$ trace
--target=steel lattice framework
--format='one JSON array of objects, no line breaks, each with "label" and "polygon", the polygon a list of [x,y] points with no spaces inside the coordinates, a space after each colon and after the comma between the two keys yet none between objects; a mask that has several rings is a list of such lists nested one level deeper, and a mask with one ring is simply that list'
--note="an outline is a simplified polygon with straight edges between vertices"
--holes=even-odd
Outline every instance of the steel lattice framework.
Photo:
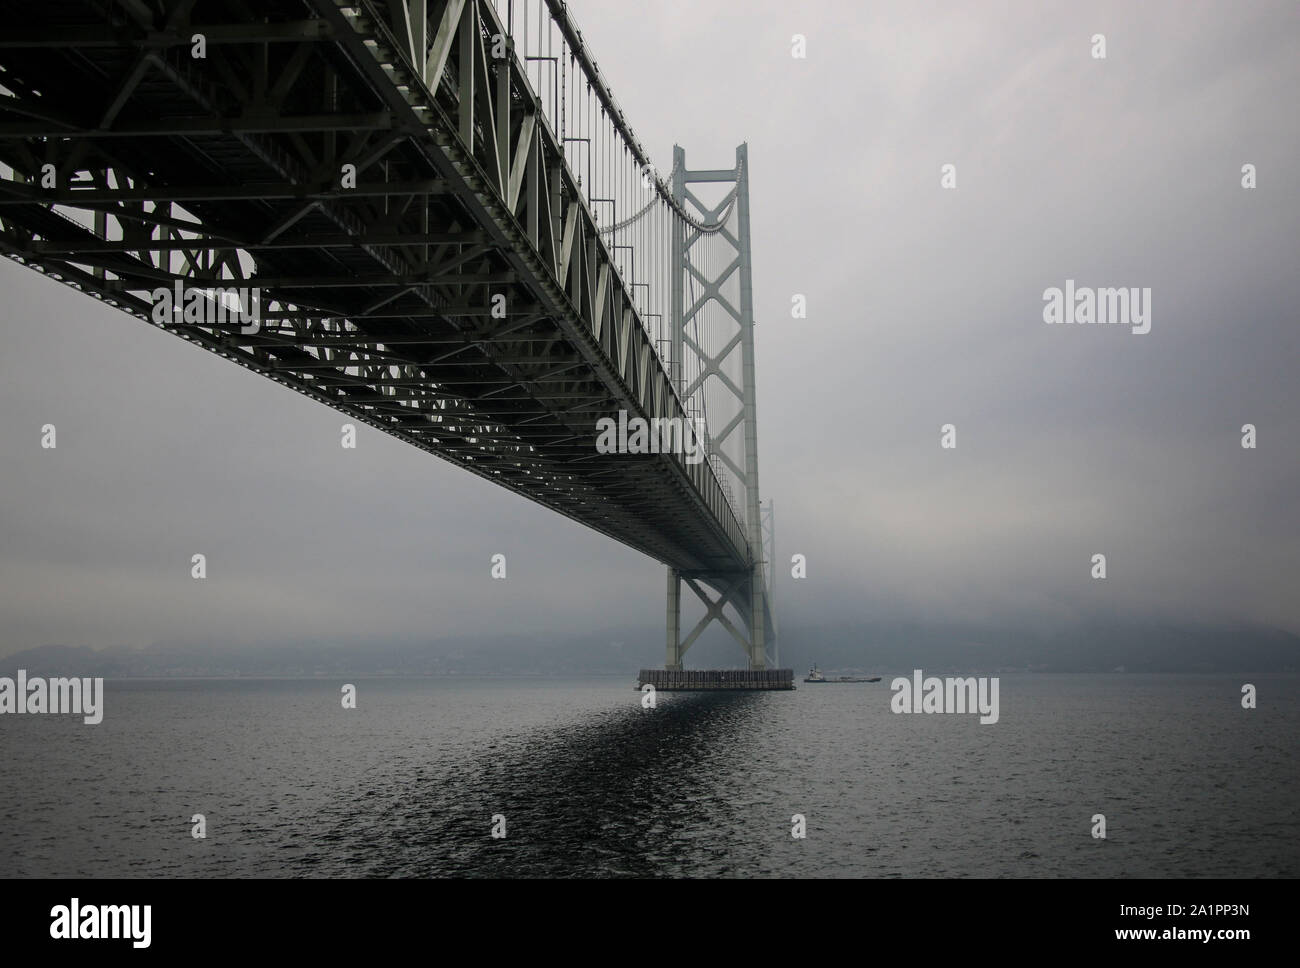
[{"label": "steel lattice framework", "polygon": [[[762,668],[772,625],[759,532],[747,185],[743,147],[738,151],[732,202],[706,210],[684,192],[685,161],[666,179],[654,171],[560,0],[45,0],[0,2],[0,250],[13,259],[627,544],[669,565],[671,575],[715,588],[748,625],[750,664]],[[621,410],[647,418],[686,418],[699,409],[704,378],[725,372],[702,345],[688,351],[691,311],[681,296],[692,272],[689,239],[733,240],[743,277],[739,321],[746,360],[739,382],[740,416],[710,430],[710,460],[692,464],[680,454],[597,454],[595,421]],[[260,289],[260,324],[190,322],[157,312],[151,292],[179,284],[189,290]],[[738,427],[746,440],[739,462],[723,445]]]}]

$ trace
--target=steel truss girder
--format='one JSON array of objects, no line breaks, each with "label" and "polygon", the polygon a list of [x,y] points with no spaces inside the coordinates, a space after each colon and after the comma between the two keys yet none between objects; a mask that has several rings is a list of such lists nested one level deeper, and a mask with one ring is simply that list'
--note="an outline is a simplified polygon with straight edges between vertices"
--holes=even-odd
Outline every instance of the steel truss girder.
[{"label": "steel truss girder", "polygon": [[[751,558],[749,540],[711,467],[662,454],[649,461],[591,458],[595,418],[621,406],[641,416],[686,416],[679,394],[659,365],[644,326],[515,56],[494,62],[483,39],[503,29],[490,2],[266,0],[257,30],[229,30],[200,63],[188,57],[189,3],[172,4],[166,17],[145,4],[125,4],[117,31],[105,29],[102,5],[86,0],[79,24],[59,24],[45,7],[22,5],[23,42],[0,46],[3,82],[15,95],[0,101],[0,161],[15,173],[0,193],[0,252],[368,424],[544,504],[663,561],[687,569],[735,567]],[[154,319],[148,292],[174,281],[198,288],[262,287],[268,330]],[[342,163],[356,163],[360,191],[343,190],[334,181]],[[241,3],[204,3],[205,17],[240,17]],[[86,27],[85,34],[31,47],[63,26]],[[58,188],[39,188],[42,164],[58,167]],[[508,316],[498,318],[490,297],[507,294]],[[18,20],[18,3],[0,0],[0,13]],[[304,11],[320,26],[300,30]]]}]

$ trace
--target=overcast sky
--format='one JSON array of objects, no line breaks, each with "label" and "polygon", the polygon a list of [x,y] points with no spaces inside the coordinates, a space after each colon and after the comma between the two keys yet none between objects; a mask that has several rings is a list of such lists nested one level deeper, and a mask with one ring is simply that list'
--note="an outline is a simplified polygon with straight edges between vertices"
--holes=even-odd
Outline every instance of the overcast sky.
[{"label": "overcast sky", "polygon": [[[1300,8],[1296,3],[830,3],[572,0],[570,8],[628,117],[664,172],[679,142],[691,168],[731,167],[737,142],[749,142],[758,356],[759,455],[764,496],[776,500],[778,601],[782,625],[904,618],[1047,623],[1102,616],[1198,621],[1251,620],[1300,632],[1300,398],[1298,313]],[[555,635],[664,623],[663,566],[365,426],[353,452],[339,447],[340,414],[7,261],[0,265],[0,654],[45,644],[130,645],[199,637],[247,643],[314,636],[373,638],[527,632]],[[1043,291],[1066,283],[1152,289],[1152,331],[1044,324]],[[190,579],[190,555],[207,554],[208,580]],[[790,580],[789,556],[807,555],[808,579]],[[508,580],[490,580],[492,554],[507,554]],[[1092,554],[1107,555],[1108,580],[1090,578]],[[58,449],[40,449],[40,427],[57,425]],[[1258,449],[1240,447],[1242,424],[1258,426]],[[940,449],[942,424],[957,426],[957,449]],[[790,318],[794,293],[807,295],[808,319]],[[956,165],[957,189],[940,188],[941,165]],[[807,58],[791,57],[791,35],[806,35]],[[1245,163],[1257,166],[1258,188],[1240,186]],[[1092,58],[1092,34],[1105,34],[1107,58]]]}]

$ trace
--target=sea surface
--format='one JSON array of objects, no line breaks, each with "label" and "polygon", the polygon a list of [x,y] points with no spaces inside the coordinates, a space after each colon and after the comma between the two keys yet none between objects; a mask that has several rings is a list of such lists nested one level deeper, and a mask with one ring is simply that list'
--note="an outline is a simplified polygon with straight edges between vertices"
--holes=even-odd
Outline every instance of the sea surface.
[{"label": "sea surface", "polygon": [[[1300,676],[1113,675],[1002,675],[999,723],[981,726],[976,715],[900,715],[890,712],[890,675],[880,683],[803,685],[794,693],[660,694],[656,709],[643,709],[631,678],[523,679],[461,677],[357,680],[357,709],[342,709],[339,680],[109,680],[101,725],[62,715],[0,715],[0,876],[411,877],[1300,877]],[[1258,689],[1258,709],[1241,708],[1242,683]],[[206,839],[190,835],[195,813],[206,817]],[[1105,815],[1106,839],[1092,837],[1095,814]],[[806,820],[806,838],[792,837],[796,813]],[[490,836],[496,815],[504,816],[505,838]]]}]

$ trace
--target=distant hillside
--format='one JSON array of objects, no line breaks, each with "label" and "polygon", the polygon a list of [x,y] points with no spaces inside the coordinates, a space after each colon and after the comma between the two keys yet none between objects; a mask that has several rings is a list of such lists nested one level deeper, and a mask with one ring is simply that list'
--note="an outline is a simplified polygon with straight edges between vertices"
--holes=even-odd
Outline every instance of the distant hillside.
[{"label": "distant hillside", "polygon": [[1079,672],[1214,672],[1247,671],[1300,672],[1300,636],[1276,629],[1244,626],[1184,627],[1165,624],[1091,623],[1071,628],[1030,630],[1024,628],[950,625],[932,626],[913,624],[797,629],[782,633],[781,664],[798,668],[816,662],[824,669],[894,672],[925,669]]},{"label": "distant hillside", "polygon": [[130,661],[119,652],[106,650],[102,651],[83,646],[48,645],[0,658],[0,674],[12,677],[18,668],[24,669],[31,675],[72,675],[84,677],[108,677],[132,675]]},{"label": "distant hillside", "polygon": [[[793,626],[782,630],[780,664],[801,671],[815,662],[825,670],[893,674],[921,668],[927,671],[1162,672],[1300,672],[1300,636],[1274,629],[1244,626],[1215,627],[1097,623],[1058,629],[880,623],[849,626]],[[312,641],[236,646],[218,642],[163,643],[135,649],[94,649],[84,646],[49,645],[0,658],[0,674],[11,676],[20,667],[32,675],[129,676],[254,676],[484,674],[530,675],[634,674],[639,668],[662,665],[664,649],[663,631],[651,629],[605,630],[578,637],[479,636],[413,641]],[[743,666],[744,655],[726,633],[714,628],[687,653],[687,666],[701,668]]]}]

